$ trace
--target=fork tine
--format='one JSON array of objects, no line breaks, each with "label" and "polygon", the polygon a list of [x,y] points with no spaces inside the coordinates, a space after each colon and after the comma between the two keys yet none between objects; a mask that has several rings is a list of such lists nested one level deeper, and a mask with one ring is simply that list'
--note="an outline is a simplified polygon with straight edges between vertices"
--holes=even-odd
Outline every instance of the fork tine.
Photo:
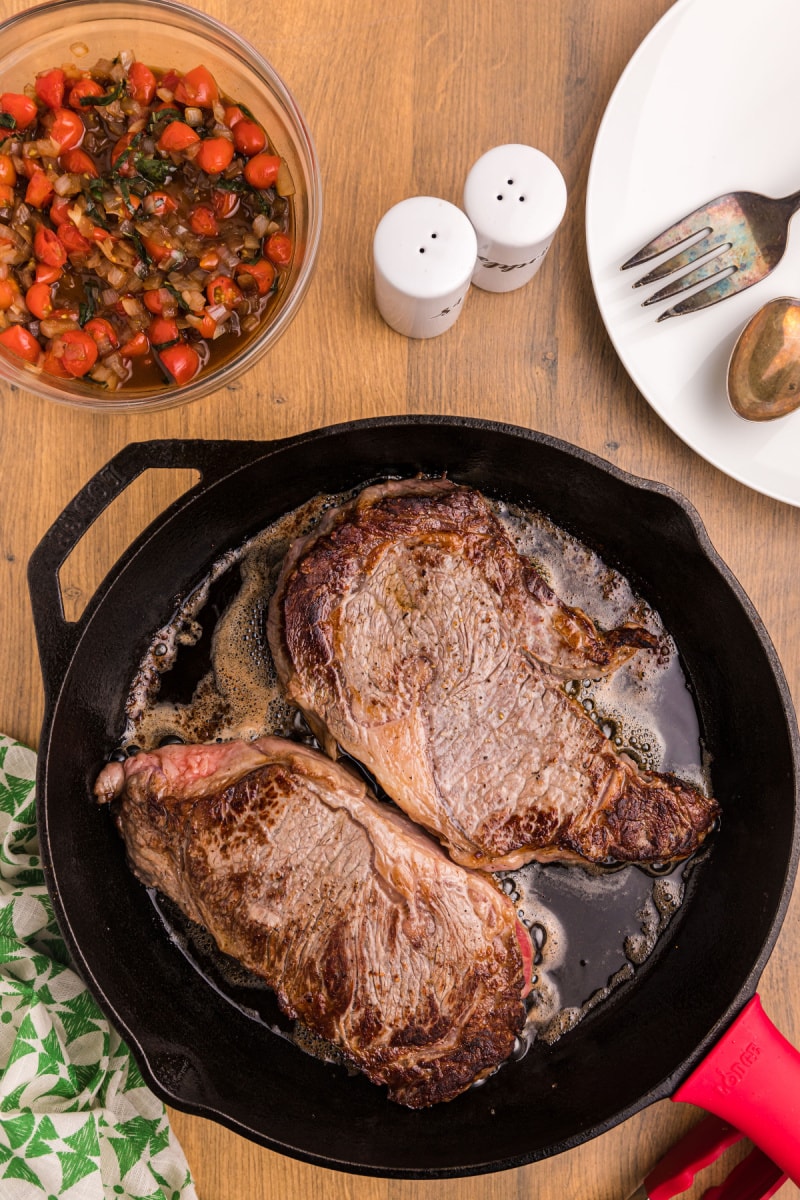
[{"label": "fork tine", "polygon": [[723,272],[730,274],[737,270],[736,264],[732,263],[726,251],[673,281],[653,294],[643,301],[643,306],[648,306],[670,298],[708,279],[712,279]]},{"label": "fork tine", "polygon": [[660,322],[671,317],[695,312],[714,304],[751,286],[752,282],[742,282],[739,273],[735,272],[727,274],[720,280],[700,290],[659,315],[656,322]]},{"label": "fork tine", "polygon": [[683,270],[705,255],[715,250],[721,253],[731,248],[732,243],[726,239],[726,233],[712,233],[707,237],[703,238],[670,258],[633,283],[634,288],[644,286]]},{"label": "fork tine", "polygon": [[624,270],[639,265],[677,246],[691,238],[711,233],[713,229],[709,210],[725,203],[730,197],[722,196],[701,206],[677,221],[654,238],[624,263],[620,269]]}]

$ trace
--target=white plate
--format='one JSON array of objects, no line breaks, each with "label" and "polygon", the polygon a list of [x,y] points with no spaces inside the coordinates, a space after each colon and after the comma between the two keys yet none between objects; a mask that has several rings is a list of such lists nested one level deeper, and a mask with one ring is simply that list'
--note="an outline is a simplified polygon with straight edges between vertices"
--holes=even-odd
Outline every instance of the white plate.
[{"label": "white plate", "polygon": [[732,477],[766,495],[800,506],[800,411],[771,422],[752,423],[735,416],[725,395],[727,363],[736,338],[751,316],[766,302],[779,296],[800,296],[800,212],[794,219],[786,254],[777,269],[762,282],[708,309],[656,323],[656,319],[674,300],[642,308],[641,301],[658,287],[634,289],[630,286],[648,267],[620,271],[620,265],[661,230],[706,201],[731,190],[749,190],[780,197],[800,189],[800,123],[797,119],[797,59],[800,42],[800,0],[678,0],[644,40],[621,76],[600,125],[592,158],[587,191],[586,224],[589,265],[597,301],[611,340],[635,384],[665,423],[702,457]]}]

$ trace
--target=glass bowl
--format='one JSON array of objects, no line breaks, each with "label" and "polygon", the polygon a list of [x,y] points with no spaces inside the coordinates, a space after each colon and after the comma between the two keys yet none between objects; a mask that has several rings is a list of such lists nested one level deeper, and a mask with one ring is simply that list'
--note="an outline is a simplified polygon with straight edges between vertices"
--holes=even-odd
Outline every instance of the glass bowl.
[{"label": "glass bowl", "polygon": [[0,24],[0,92],[20,92],[42,70],[69,62],[89,68],[100,58],[112,58],[124,49],[133,51],[137,59],[160,69],[174,68],[183,73],[202,63],[214,74],[222,94],[247,107],[263,125],[278,154],[286,160],[295,188],[293,199],[294,258],[265,324],[243,342],[237,354],[183,385],[166,383],[156,388],[125,388],[99,394],[97,388],[79,379],[65,380],[44,374],[36,367],[0,351],[0,379],[58,402],[99,411],[129,411],[166,408],[191,401],[221,388],[256,363],[286,330],[306,296],[319,247],[322,207],[319,166],[312,140],[298,106],[278,74],[253,46],[214,18],[171,0],[56,0],[21,12]]}]

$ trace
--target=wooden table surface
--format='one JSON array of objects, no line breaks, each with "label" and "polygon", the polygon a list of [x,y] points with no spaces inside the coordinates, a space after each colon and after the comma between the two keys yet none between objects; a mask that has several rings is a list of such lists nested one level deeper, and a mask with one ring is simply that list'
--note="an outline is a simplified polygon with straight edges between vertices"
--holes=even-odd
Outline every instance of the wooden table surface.
[{"label": "wooden table surface", "polygon": [[[630,381],[613,350],[596,307],[587,265],[584,229],[585,184],[598,123],[619,75],[642,39],[669,6],[668,0],[384,0],[306,0],[267,6],[242,0],[206,0],[202,7],[238,30],[270,59],[294,92],[316,140],[324,179],[326,210],[318,268],[306,303],[279,345],[248,376],[193,405],[151,415],[86,415],[0,384],[0,573],[4,686],[0,690],[0,729],[36,746],[44,701],[26,586],[26,561],[39,538],[81,485],[127,442],[153,437],[278,438],[347,419],[406,413],[460,414],[506,421],[562,437],[638,475],[664,481],[686,495],[700,511],[713,542],[760,611],[781,658],[796,701],[800,695],[800,617],[794,569],[800,544],[800,511],[742,487],[699,458],[662,424]],[[561,166],[569,191],[568,215],[539,274],[528,287],[502,297],[472,290],[456,327],[437,339],[410,342],[384,326],[372,302],[371,241],[377,222],[389,206],[411,195],[434,194],[458,204],[466,170],[493,145],[513,141],[537,145]],[[203,1119],[172,1114],[203,1200],[430,1200],[529,1200],[622,1200],[661,1152],[698,1118],[697,1110],[663,1101],[574,1152],[518,1170],[472,1179],[421,1183],[349,1176],[285,1159]],[[77,613],[120,551],[187,481],[151,472],[77,548],[61,575],[67,613]],[[800,907],[797,894],[760,988],[768,1011],[786,1035],[800,1042]],[[686,1196],[696,1198],[714,1177],[707,1172]],[[0,0],[2,18],[23,6],[18,0]],[[790,1183],[780,1196],[800,1196]]]}]

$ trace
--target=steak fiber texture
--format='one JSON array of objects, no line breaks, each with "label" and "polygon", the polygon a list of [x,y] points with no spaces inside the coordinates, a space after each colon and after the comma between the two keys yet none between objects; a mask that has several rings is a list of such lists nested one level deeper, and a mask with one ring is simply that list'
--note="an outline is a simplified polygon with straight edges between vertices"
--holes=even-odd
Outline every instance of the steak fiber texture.
[{"label": "steak fiber texture", "polygon": [[256,741],[169,746],[105,766],[94,789],[99,802],[110,802],[134,872],[144,885],[158,889],[213,935],[220,949],[242,963],[274,989],[282,1010],[319,1037],[335,1044],[346,1061],[375,1083],[386,1085],[391,1099],[415,1109],[453,1098],[507,1059],[525,1020],[524,993],[529,989],[533,956],[529,934],[518,922],[513,905],[488,876],[456,866],[427,835],[390,806],[375,800],[359,775],[307,748],[276,737]]},{"label": "steak fiber texture", "polygon": [[315,531],[291,546],[270,605],[268,628],[271,651],[287,695],[303,712],[329,755],[343,751],[360,761],[397,805],[439,839],[457,863],[489,870],[512,869],[532,860],[659,863],[681,860],[696,850],[716,821],[719,806],[698,789],[671,776],[645,772],[620,754],[563,686],[564,680],[608,675],[638,651],[653,651],[657,638],[633,621],[603,633],[583,611],[565,605],[515,545],[480,493],[446,480],[417,479],[370,486],[351,502],[328,512]]}]

